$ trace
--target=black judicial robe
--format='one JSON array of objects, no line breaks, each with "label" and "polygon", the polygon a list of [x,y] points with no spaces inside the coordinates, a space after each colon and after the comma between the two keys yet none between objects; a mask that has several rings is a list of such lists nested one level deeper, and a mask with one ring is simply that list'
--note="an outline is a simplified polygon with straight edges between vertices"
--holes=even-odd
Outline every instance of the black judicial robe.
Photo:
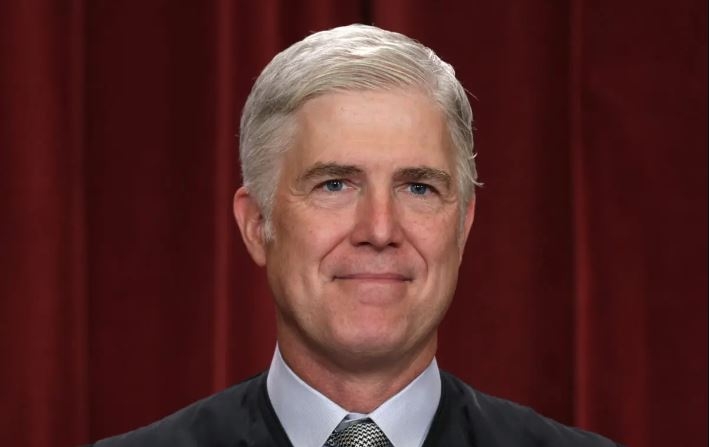
[{"label": "black judicial robe", "polygon": [[[155,423],[128,433],[97,442],[94,447],[292,447],[271,405],[266,388],[266,372],[189,406]],[[441,400],[423,447],[443,446],[458,447],[472,446],[483,447],[542,447],[601,447],[618,445],[598,435],[562,425],[538,414],[529,408],[479,392],[448,373],[441,372],[442,388]]]}]

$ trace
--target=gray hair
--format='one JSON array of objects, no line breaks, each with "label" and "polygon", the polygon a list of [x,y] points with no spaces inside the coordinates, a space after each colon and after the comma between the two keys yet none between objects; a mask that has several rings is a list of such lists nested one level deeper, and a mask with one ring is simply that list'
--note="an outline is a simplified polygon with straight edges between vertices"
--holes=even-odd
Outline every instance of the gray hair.
[{"label": "gray hair", "polygon": [[360,90],[383,90],[395,88],[417,88],[428,94],[441,108],[445,115],[450,136],[456,151],[456,174],[461,210],[461,222],[478,183],[473,150],[472,111],[464,89],[457,79],[451,65],[441,60],[433,51],[407,36],[372,26],[355,24],[315,33],[294,44],[274,57],[257,79],[246,102],[241,119],[240,144],[240,156],[244,185],[260,206],[266,223],[265,228],[267,240],[271,237],[270,219],[276,187],[281,168],[280,157],[289,148],[294,132],[293,113],[308,100],[328,92]]}]

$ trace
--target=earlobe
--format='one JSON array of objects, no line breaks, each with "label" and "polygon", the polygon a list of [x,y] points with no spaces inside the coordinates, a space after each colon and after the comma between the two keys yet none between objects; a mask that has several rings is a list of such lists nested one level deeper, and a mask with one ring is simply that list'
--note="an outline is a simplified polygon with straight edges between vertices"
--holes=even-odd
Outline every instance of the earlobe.
[{"label": "earlobe", "polygon": [[243,240],[248,251],[255,263],[260,266],[266,266],[266,248],[263,230],[264,220],[259,206],[253,197],[251,196],[246,188],[242,186],[236,191],[233,201],[233,212]]}]

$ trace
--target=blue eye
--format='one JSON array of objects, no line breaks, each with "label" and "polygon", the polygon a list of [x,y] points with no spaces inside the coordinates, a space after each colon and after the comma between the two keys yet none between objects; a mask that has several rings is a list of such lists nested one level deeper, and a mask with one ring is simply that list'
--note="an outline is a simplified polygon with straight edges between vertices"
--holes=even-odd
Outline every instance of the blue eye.
[{"label": "blue eye", "polygon": [[341,191],[344,187],[344,182],[341,180],[329,180],[325,182],[324,181],[323,187],[326,191],[331,192],[336,192]]},{"label": "blue eye", "polygon": [[428,193],[432,189],[427,185],[418,183],[414,183],[409,185],[409,189],[412,194],[417,195],[424,195]]}]

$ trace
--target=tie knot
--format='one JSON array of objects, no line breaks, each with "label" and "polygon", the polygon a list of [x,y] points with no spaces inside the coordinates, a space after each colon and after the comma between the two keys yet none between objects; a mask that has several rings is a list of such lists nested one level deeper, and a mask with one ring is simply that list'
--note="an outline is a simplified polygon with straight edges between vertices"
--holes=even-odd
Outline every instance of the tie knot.
[{"label": "tie knot", "polygon": [[377,425],[369,419],[365,419],[354,423],[340,431],[333,432],[328,439],[325,445],[328,447],[390,447],[391,445],[387,437]]}]

